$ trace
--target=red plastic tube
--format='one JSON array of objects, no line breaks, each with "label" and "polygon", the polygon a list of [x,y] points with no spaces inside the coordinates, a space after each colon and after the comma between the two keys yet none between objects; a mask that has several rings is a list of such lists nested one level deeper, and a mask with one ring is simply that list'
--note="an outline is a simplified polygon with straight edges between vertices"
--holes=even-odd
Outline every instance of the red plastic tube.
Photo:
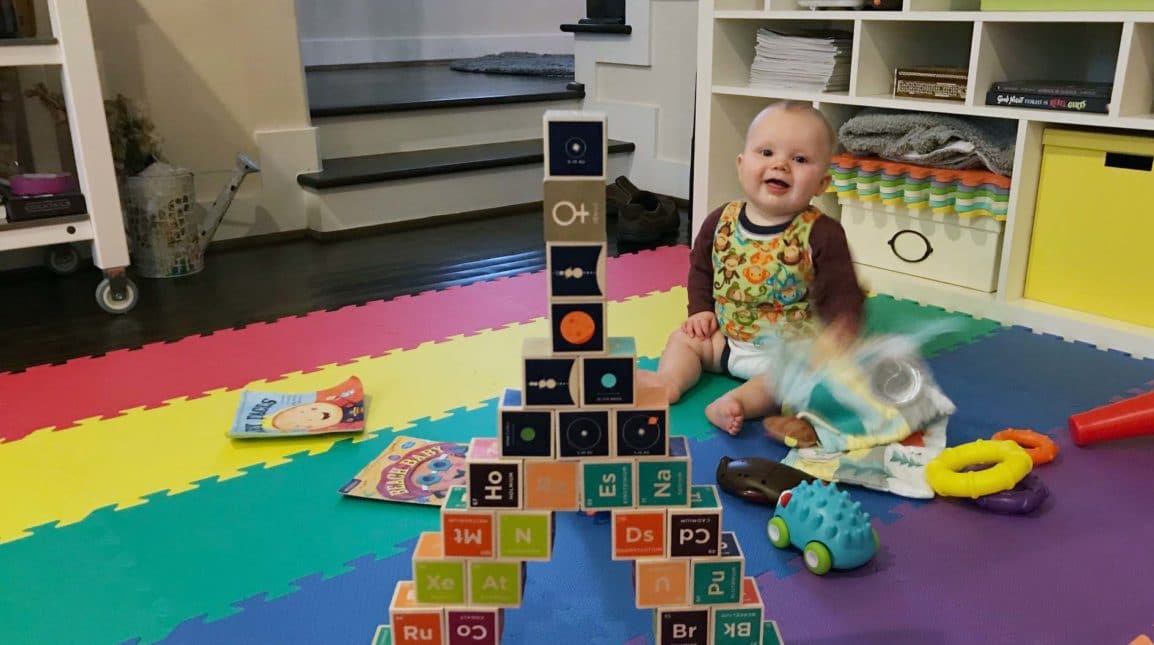
[{"label": "red plastic tube", "polygon": [[1154,392],[1149,392],[1071,416],[1068,421],[1069,431],[1075,444],[1081,446],[1099,442],[1154,434]]}]

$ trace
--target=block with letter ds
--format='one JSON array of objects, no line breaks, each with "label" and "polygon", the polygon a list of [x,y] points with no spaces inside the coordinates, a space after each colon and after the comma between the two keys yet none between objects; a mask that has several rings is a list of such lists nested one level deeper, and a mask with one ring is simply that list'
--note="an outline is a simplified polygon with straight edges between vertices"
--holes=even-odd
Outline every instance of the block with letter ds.
[{"label": "block with letter ds", "polygon": [[611,551],[613,560],[622,560],[644,558],[665,558],[667,553],[666,532],[668,527],[665,509],[613,509],[612,514],[612,524]]},{"label": "block with letter ds", "polygon": [[547,407],[578,406],[580,402],[580,362],[578,356],[559,355],[553,352],[548,338],[540,337],[531,337],[524,340],[522,348],[523,371],[522,386],[522,406],[526,408],[535,407]]}]

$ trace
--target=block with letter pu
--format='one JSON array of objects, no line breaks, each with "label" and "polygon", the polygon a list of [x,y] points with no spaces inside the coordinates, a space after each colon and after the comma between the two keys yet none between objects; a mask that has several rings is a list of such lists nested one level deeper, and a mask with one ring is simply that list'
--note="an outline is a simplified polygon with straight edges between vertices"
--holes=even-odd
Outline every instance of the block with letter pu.
[{"label": "block with letter pu", "polygon": [[447,635],[447,645],[500,645],[504,622],[504,608],[468,607],[445,607],[445,623]]},{"label": "block with letter pu", "polygon": [[605,217],[606,183],[602,178],[556,181],[545,180],[543,188],[544,237],[549,242],[581,242],[594,243],[606,241],[607,235]]},{"label": "block with letter pu", "polygon": [[605,298],[607,294],[606,287],[606,267],[607,243],[550,242],[546,244],[546,256],[549,300],[558,302],[571,298]]},{"label": "block with letter pu", "polygon": [[468,562],[469,598],[468,602],[470,606],[485,606],[511,608],[520,607],[522,600],[525,581],[526,566],[524,561],[510,560],[478,560]]},{"label": "block with letter pu", "polygon": [[496,517],[493,511],[470,508],[465,487],[457,486],[451,488],[441,509],[441,529],[443,554],[446,559],[456,559],[460,558],[477,559],[493,558],[496,554]]},{"label": "block with letter pu", "polygon": [[714,606],[712,618],[713,640],[714,645],[761,645],[764,609],[761,596],[754,577],[743,578],[741,602],[735,604]]},{"label": "block with letter pu", "polygon": [[578,460],[532,461],[526,460],[523,468],[524,480],[522,488],[524,510],[578,511],[581,507],[581,494],[580,487],[581,467]]},{"label": "block with letter pu", "polygon": [[493,508],[516,509],[521,507],[522,462],[514,460],[468,460],[466,464],[466,479],[469,504],[470,508]]},{"label": "block with letter pu", "polygon": [[744,557],[734,532],[725,532],[722,536],[722,545],[720,554],[716,557],[692,559],[693,593],[693,604],[700,605],[732,604],[740,602],[742,595],[742,584],[744,573]]},{"label": "block with letter pu", "polygon": [[419,603],[444,605],[463,604],[466,600],[466,567],[464,561],[444,558],[442,533],[425,531],[420,534],[412,559],[413,579],[416,591],[416,599]]},{"label": "block with letter pu", "polygon": [[554,439],[555,411],[547,409],[525,408],[522,402],[522,392],[514,388],[507,388],[504,392],[498,409],[500,446],[500,456],[507,458],[536,459],[552,459],[554,455]]},{"label": "block with letter pu", "polygon": [[690,601],[690,561],[683,559],[644,558],[633,561],[633,581],[635,594],[635,606],[640,609],[687,605]]},{"label": "block with letter pu", "polygon": [[687,606],[678,608],[663,608],[655,610],[655,644],[660,645],[710,645],[710,612],[708,607],[699,607]]},{"label": "block with letter pu", "polygon": [[581,357],[582,391],[582,406],[587,407],[611,407],[634,406],[637,398],[636,375],[636,346],[635,339],[631,337],[608,337],[606,353],[597,355],[586,354]]},{"label": "block with letter pu", "polygon": [[721,548],[721,523],[722,509],[716,485],[693,485],[690,490],[691,504],[689,508],[672,508],[668,510],[670,530],[668,539],[670,543],[670,557],[692,557],[719,556]]},{"label": "block with letter pu", "polygon": [[607,344],[606,303],[604,299],[584,299],[550,303],[550,313],[551,347],[554,354],[602,354],[606,352]]},{"label": "block with letter pu", "polygon": [[552,511],[503,511],[498,514],[498,559],[547,561],[551,558],[555,527]]},{"label": "block with letter pu", "polygon": [[443,606],[433,605],[424,605],[417,602],[416,597],[415,586],[412,580],[399,580],[395,587],[389,610],[394,645],[433,645],[443,643],[444,639],[443,619],[444,615]]},{"label": "block with letter pu", "polygon": [[582,483],[583,487],[582,506],[583,510],[607,510],[619,508],[632,508],[634,504],[633,462],[622,460],[604,460],[583,462]]},{"label": "block with letter pu", "polygon": [[570,356],[558,355],[551,350],[550,339],[542,337],[531,337],[524,340],[522,348],[523,373],[522,382],[522,404],[525,408],[536,407],[550,407],[578,406],[580,402],[580,362],[578,356]]},{"label": "block with letter pu", "polygon": [[667,543],[666,539],[667,521],[665,509],[614,509],[612,513],[612,524],[611,551],[613,560],[622,560],[644,558],[665,558],[667,553]]}]

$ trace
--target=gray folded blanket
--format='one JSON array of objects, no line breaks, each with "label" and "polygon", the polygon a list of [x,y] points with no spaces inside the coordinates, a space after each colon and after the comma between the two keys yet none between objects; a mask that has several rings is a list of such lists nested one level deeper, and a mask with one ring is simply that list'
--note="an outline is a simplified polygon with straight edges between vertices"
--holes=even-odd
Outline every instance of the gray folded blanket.
[{"label": "gray folded blanket", "polygon": [[933,167],[957,169],[985,168],[998,174],[1008,176],[1012,174],[1017,122],[950,115],[871,109],[867,109],[845,122],[839,130],[839,138],[847,151],[860,156],[877,156],[889,160]]}]

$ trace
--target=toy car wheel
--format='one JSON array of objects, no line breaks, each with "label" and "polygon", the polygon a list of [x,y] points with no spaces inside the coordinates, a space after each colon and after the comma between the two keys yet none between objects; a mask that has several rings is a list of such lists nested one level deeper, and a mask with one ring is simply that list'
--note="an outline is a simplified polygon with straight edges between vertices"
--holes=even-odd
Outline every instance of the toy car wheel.
[{"label": "toy car wheel", "polygon": [[831,569],[832,565],[832,558],[827,547],[823,544],[819,542],[810,542],[804,547],[803,555],[806,567],[809,571],[817,575],[823,575]]},{"label": "toy car wheel", "polygon": [[769,521],[767,529],[767,534],[772,545],[778,548],[784,548],[790,545],[790,538],[788,526],[783,518],[776,516]]}]

